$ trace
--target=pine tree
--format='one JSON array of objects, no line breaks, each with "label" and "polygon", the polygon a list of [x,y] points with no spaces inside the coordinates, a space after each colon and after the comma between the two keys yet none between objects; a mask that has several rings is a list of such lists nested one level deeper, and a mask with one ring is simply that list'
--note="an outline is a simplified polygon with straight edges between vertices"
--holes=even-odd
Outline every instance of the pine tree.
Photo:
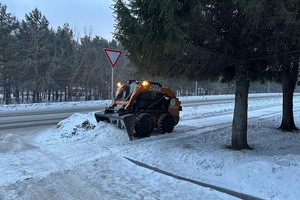
[{"label": "pine tree", "polygon": [[52,31],[50,31],[48,27],[49,23],[45,16],[42,15],[40,11],[36,8],[30,13],[25,15],[25,20],[22,20],[18,36],[19,55],[20,68],[20,72],[22,72],[24,77],[27,81],[26,83],[33,92],[33,102],[40,102],[41,100],[40,92],[47,87],[47,82],[49,74],[49,69],[52,57],[51,53],[53,49],[53,36]]},{"label": "pine tree", "polygon": [[[297,130],[294,122],[293,111],[293,94],[297,82],[299,67],[299,58],[300,54],[299,49],[300,45],[299,41],[300,37],[299,29],[300,25],[300,4],[298,0],[276,1],[271,0],[261,1],[254,1],[238,0],[238,2],[241,6],[250,23],[257,29],[259,29],[264,36],[264,40],[261,44],[267,49],[264,53],[263,58],[267,61],[266,67],[262,68],[262,75],[266,75],[276,81],[280,81],[282,84],[283,97],[282,114],[282,121],[280,127],[281,129],[290,131]],[[260,77],[260,79],[264,79],[264,77]]]},{"label": "pine tree", "polygon": [[158,1],[151,0],[143,1],[138,0],[130,1],[130,5],[125,5],[121,0],[117,0],[115,6],[118,22],[116,32],[116,37],[129,52],[129,58],[136,63],[141,71],[150,71],[153,75],[176,76],[184,76],[190,79],[200,79],[217,80],[221,77],[228,80],[235,77],[236,85],[236,93],[233,124],[232,127],[232,148],[243,149],[249,148],[247,141],[247,106],[249,83],[249,75],[252,68],[258,64],[247,61],[254,55],[253,37],[248,34],[249,29],[246,19],[240,12],[234,1],[172,1],[168,0]]},{"label": "pine tree", "polygon": [[4,86],[4,95],[5,103],[8,104],[10,103],[11,99],[10,100],[11,94],[11,88],[13,84],[13,76],[16,72],[14,63],[12,59],[14,52],[13,54],[14,45],[16,40],[14,31],[16,31],[19,25],[18,21],[16,19],[11,13],[7,13],[7,6],[0,3],[0,86]]},{"label": "pine tree", "polygon": [[56,32],[55,35],[54,50],[53,61],[51,64],[51,77],[53,81],[53,89],[55,89],[56,90],[55,101],[57,101],[59,97],[58,94],[59,94],[58,90],[62,93],[65,89],[65,88],[70,86],[71,76],[72,78],[77,71],[75,68],[74,63],[74,58],[76,50],[76,43],[73,39],[73,32],[71,28],[70,29],[69,24],[64,24],[63,27],[58,27]]}]

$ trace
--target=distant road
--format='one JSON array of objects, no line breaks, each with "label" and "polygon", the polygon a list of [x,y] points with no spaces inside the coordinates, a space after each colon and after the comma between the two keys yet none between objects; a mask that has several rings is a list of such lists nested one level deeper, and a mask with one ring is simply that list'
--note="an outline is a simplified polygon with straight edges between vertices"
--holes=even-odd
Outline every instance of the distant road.
[{"label": "distant road", "polygon": [[[204,105],[219,104],[223,103],[227,103],[234,102],[234,97],[230,96],[231,97],[224,97],[217,99],[212,99],[208,98],[211,96],[206,96],[208,97],[207,99],[197,100],[188,100],[182,101],[182,105],[185,106],[189,106]],[[257,96],[249,96],[249,100],[255,100],[269,98],[282,98],[282,94],[274,94],[270,93],[272,94],[268,94]],[[294,94],[295,96],[299,94]]]},{"label": "distant road", "polygon": [[[96,106],[82,107],[75,107],[67,108],[69,107],[59,109],[55,108],[51,109],[47,109],[22,111],[15,111],[3,113],[0,112],[0,135],[2,130],[15,129],[34,127],[47,126],[56,124],[62,120],[67,118],[71,116],[72,114],[77,113],[86,113],[104,110],[105,106],[94,105]],[[227,103],[234,102],[234,97],[229,97],[223,98],[216,99],[208,99],[210,98],[199,100],[182,100],[182,106],[184,107],[200,105],[205,105]],[[282,95],[276,94],[267,94],[264,96],[249,96],[249,100],[253,99],[278,98],[282,98]]]}]

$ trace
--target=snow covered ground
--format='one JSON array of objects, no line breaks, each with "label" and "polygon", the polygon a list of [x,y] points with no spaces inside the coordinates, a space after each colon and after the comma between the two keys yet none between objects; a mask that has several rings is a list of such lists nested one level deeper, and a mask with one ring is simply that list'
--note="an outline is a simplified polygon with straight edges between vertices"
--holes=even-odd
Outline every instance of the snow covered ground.
[{"label": "snow covered ground", "polygon": [[[181,116],[180,122],[175,128],[173,133],[162,135],[154,132],[151,137],[129,141],[126,132],[112,125],[101,122],[97,124],[92,113],[84,114],[76,113],[52,127],[29,129],[0,131],[0,199],[186,199],[238,199],[244,194],[249,196],[243,198],[278,199],[299,199],[300,195],[299,187],[300,183],[300,137],[299,132],[283,132],[277,129],[281,121],[281,98],[267,98],[249,101],[248,142],[253,149],[249,150],[237,151],[226,148],[230,144],[233,107],[233,102],[201,106],[184,107]],[[59,106],[79,106],[73,103],[53,104],[0,106],[0,112],[9,112],[16,110],[54,109]],[[294,101],[294,113],[296,125],[300,123],[300,96],[295,96]],[[224,96],[198,97],[199,98],[224,98]],[[80,106],[92,103],[83,101]],[[185,97],[180,100],[187,100],[192,98]]]}]

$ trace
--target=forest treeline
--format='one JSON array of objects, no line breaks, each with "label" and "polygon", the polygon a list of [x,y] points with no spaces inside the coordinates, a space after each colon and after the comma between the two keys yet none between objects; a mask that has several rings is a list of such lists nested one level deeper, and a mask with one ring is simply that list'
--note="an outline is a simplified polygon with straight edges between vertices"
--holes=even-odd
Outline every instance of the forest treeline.
[{"label": "forest treeline", "polygon": [[[44,101],[52,102],[57,101],[69,101],[84,98],[81,100],[98,99],[105,99],[110,98],[111,92],[111,67],[103,51],[104,48],[117,49],[121,50],[122,48],[115,40],[109,41],[99,36],[92,37],[91,34],[87,34],[80,38],[76,38],[74,32],[67,23],[56,29],[49,28],[49,23],[45,16],[36,8],[31,12],[25,15],[25,20],[18,21],[15,16],[7,12],[7,6],[0,3],[0,88],[2,88],[3,97],[2,101],[6,104],[12,103],[12,96],[15,103],[26,103],[24,102],[38,103]],[[135,70],[130,65],[125,56],[121,56],[121,61],[114,70],[114,75],[116,80],[127,80],[125,79],[131,77]]]}]

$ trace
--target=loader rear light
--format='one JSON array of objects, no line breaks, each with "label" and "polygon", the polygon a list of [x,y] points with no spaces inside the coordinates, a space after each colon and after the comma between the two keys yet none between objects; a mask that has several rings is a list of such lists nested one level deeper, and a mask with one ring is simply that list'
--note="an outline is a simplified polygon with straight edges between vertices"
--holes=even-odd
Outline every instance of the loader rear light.
[{"label": "loader rear light", "polygon": [[142,84],[144,86],[148,86],[149,84],[149,82],[147,81],[143,81]]}]

